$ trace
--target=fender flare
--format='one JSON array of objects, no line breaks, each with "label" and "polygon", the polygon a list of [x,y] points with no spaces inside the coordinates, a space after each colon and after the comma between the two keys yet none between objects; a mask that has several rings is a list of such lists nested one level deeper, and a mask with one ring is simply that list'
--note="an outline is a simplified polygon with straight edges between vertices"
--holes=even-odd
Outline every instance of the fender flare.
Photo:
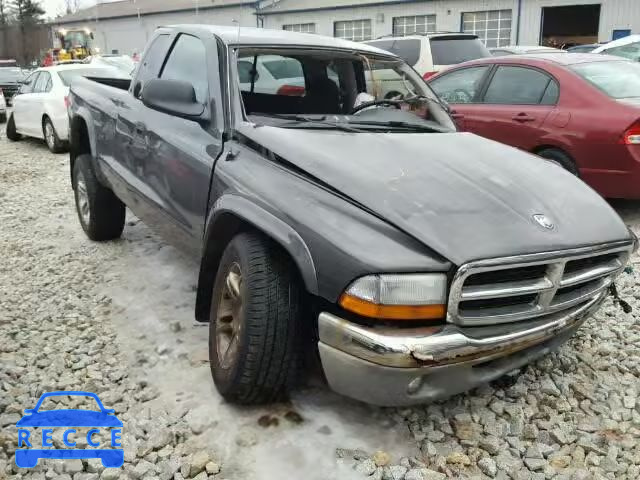
[{"label": "fender flare", "polygon": [[318,284],[315,265],[309,249],[300,235],[289,225],[251,200],[235,194],[225,194],[216,201],[211,210],[206,222],[196,302],[196,319],[200,321],[208,321],[210,302],[210,296],[217,269],[217,264],[226,245],[216,244],[215,237],[223,217],[230,214],[242,222],[249,224],[275,241],[288,253],[296,265],[308,292],[314,295],[318,295]]},{"label": "fender flare", "polygon": [[[74,122],[81,118],[84,121],[86,128],[89,141],[90,151],[94,170],[101,181],[103,180],[101,171],[95,157],[96,147],[96,142],[95,127],[91,113],[86,107],[83,106],[78,108],[70,119],[69,129],[70,131],[69,139],[70,147],[73,153],[74,145],[78,140],[73,137],[74,127]],[[73,169],[75,158],[72,154],[70,164],[71,174],[73,176]]]}]

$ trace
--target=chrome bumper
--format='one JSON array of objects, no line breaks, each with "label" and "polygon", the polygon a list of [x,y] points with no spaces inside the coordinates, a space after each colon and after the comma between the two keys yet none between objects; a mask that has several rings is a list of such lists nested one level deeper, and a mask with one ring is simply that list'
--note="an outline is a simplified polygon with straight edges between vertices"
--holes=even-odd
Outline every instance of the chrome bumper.
[{"label": "chrome bumper", "polygon": [[461,327],[451,324],[411,329],[386,327],[376,328],[364,327],[327,313],[321,313],[319,317],[319,349],[323,368],[329,384],[338,393],[373,404],[388,406],[408,405],[432,401],[465,391],[492,380],[526,364],[558,347],[569,339],[593,311],[597,309],[608,293],[602,292],[599,296],[569,313],[550,315],[541,320],[481,327]]}]

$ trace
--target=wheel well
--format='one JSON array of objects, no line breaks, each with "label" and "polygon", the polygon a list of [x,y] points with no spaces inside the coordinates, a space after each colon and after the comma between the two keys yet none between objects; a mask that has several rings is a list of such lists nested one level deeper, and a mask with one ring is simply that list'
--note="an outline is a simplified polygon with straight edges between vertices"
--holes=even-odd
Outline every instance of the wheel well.
[{"label": "wheel well", "polygon": [[535,147],[532,151],[532,153],[537,154],[545,150],[551,149],[559,151],[566,155],[570,156],[569,155],[565,150],[554,145],[542,145]]},{"label": "wheel well", "polygon": [[208,241],[204,248],[201,263],[197,291],[195,314],[196,320],[200,322],[208,322],[211,305],[213,287],[219,264],[225,249],[231,240],[241,232],[253,231],[261,234],[268,238],[280,247],[290,260],[291,265],[297,273],[298,277],[302,278],[298,267],[287,250],[280,245],[275,239],[263,231],[257,228],[251,223],[232,213],[222,213],[210,228],[209,237],[214,240]]},{"label": "wheel well", "polygon": [[70,129],[70,174],[73,176],[75,161],[77,157],[83,154],[91,154],[91,147],[89,139],[88,129],[85,120],[81,117],[76,116],[71,120]]}]

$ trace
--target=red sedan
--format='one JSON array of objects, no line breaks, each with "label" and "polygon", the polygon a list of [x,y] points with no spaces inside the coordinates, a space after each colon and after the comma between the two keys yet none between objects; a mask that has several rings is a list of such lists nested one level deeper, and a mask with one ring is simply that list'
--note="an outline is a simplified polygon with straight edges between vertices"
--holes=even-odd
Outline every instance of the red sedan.
[{"label": "red sedan", "polygon": [[488,58],[465,63],[434,76],[429,83],[439,96],[451,105],[453,117],[461,130],[470,132],[529,151],[554,161],[580,177],[602,195],[611,198],[640,199],[640,64],[616,57],[594,54],[563,54],[528,55]]}]

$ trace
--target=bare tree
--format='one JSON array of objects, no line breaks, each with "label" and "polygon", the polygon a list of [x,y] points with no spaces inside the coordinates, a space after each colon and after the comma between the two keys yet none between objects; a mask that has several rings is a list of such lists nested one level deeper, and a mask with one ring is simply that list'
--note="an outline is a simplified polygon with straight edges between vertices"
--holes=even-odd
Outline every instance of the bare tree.
[{"label": "bare tree", "polygon": [[65,0],[66,14],[71,14],[77,12],[80,8],[80,0]]},{"label": "bare tree", "polygon": [[9,22],[9,9],[8,0],[0,0],[0,26],[4,26],[8,24]]}]

